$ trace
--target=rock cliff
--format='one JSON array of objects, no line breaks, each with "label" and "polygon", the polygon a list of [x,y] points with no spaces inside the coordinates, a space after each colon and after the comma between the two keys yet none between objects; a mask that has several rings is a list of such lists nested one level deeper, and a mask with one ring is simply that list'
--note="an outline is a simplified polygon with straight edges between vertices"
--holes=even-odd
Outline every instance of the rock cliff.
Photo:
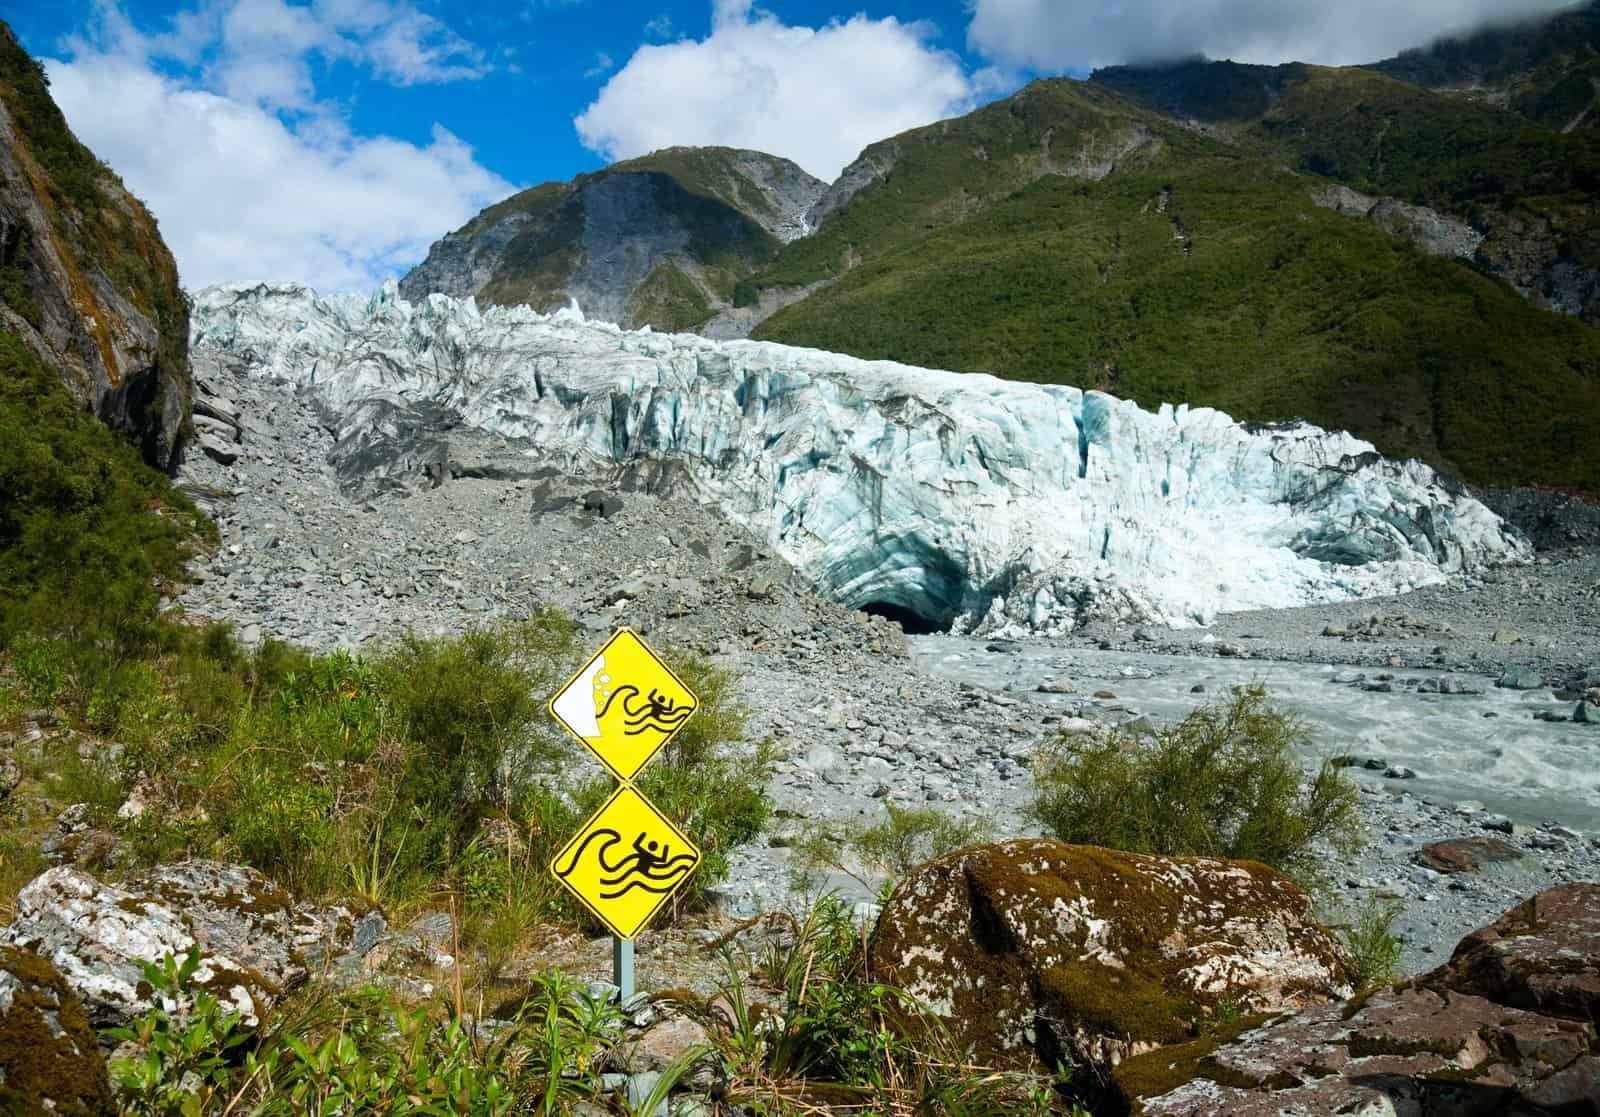
[{"label": "rock cliff", "polygon": [[44,70],[23,51],[9,27],[0,22],[0,330],[17,336],[55,370],[82,406],[133,439],[147,463],[170,472],[175,467],[187,422],[189,387],[187,352],[188,311],[172,256],[160,239],[154,218],[118,179],[74,138],[50,96]]}]

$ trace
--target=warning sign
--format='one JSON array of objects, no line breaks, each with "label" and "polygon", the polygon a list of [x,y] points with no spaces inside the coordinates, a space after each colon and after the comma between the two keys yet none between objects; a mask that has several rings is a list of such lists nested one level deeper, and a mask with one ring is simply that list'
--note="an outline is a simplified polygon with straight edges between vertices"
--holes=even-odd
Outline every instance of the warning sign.
[{"label": "warning sign", "polygon": [[550,701],[550,711],[559,723],[586,745],[611,772],[623,781],[631,781],[650,759],[678,733],[696,709],[697,699],[687,686],[658,658],[636,633],[621,628]]},{"label": "warning sign", "polygon": [[575,894],[593,914],[619,938],[631,939],[694,871],[701,859],[700,851],[631,785],[623,784],[552,861],[550,868],[555,877]]}]

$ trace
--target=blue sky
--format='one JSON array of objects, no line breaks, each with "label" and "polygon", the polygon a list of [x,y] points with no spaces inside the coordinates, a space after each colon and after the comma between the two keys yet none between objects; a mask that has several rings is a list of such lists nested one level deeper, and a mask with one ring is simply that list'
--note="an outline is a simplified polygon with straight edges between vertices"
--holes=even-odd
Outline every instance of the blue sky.
[{"label": "blue sky", "polygon": [[1081,75],[1096,64],[1197,52],[1264,63],[1295,59],[1335,64],[1376,59],[1448,31],[1561,6],[1550,0],[1347,0],[1336,7],[1319,0],[855,0],[477,0],[31,0],[6,0],[4,17],[49,71],[57,99],[76,132],[154,209],[189,287],[230,279],[300,280],[324,289],[364,289],[415,264],[431,241],[511,191],[675,143],[722,143],[772,151],[829,180],[868,142],[975,107],[1040,75]]}]

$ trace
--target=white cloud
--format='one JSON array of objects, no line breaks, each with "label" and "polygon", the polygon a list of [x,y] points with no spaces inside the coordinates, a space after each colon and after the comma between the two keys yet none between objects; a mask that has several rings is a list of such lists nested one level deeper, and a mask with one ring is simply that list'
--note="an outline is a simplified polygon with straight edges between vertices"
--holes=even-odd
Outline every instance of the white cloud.
[{"label": "white cloud", "polygon": [[612,159],[627,158],[672,145],[722,145],[753,148],[790,158],[815,175],[830,180],[867,144],[969,108],[974,91],[956,56],[931,46],[928,26],[860,16],[816,28],[788,26],[769,13],[751,9],[750,0],[715,0],[712,33],[705,39],[641,46],[575,122],[584,145]]},{"label": "white cloud", "polygon": [[1342,0],[1129,0],[973,0],[967,40],[972,49],[1001,64],[1047,73],[1132,61],[1167,59],[1198,53],[1245,62],[1272,63],[1294,60],[1333,65],[1373,62],[1445,35],[1488,23],[1535,16],[1567,6],[1572,0]]},{"label": "white cloud", "polygon": [[[339,113],[318,97],[304,58],[308,51],[346,52],[395,83],[448,79],[456,65],[436,30],[420,35],[428,18],[404,6],[365,0],[338,0],[304,9],[272,0],[237,0],[190,12],[163,35],[143,36],[111,9],[94,44],[78,41],[67,60],[46,60],[54,96],[78,137],[118,172],[155,214],[189,288],[227,280],[298,280],[326,290],[366,289],[418,261],[432,241],[515,187],[477,163],[469,146],[437,124],[425,145],[382,136],[353,136]],[[176,79],[153,64],[160,58],[200,67],[196,80]]]},{"label": "white cloud", "polygon": [[602,51],[596,53],[594,64],[585,70],[583,76],[587,79],[598,77],[611,71],[615,65],[614,59],[609,53]]},{"label": "white cloud", "polygon": [[655,16],[646,23],[643,29],[645,38],[656,41],[663,41],[673,37],[674,29],[673,21],[669,13],[663,11]]}]

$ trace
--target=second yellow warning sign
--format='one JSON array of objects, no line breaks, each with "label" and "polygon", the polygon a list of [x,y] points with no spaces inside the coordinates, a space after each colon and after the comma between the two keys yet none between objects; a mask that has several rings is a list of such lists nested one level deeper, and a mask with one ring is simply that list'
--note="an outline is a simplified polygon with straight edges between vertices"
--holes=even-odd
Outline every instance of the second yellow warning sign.
[{"label": "second yellow warning sign", "polygon": [[651,758],[676,735],[696,709],[697,697],[631,629],[619,629],[601,650],[550,700],[550,711],[559,723],[588,747],[607,768],[621,780],[630,781]]},{"label": "second yellow warning sign", "polygon": [[559,881],[571,890],[598,919],[620,938],[631,939],[694,871],[702,858],[699,849],[632,786],[624,784],[595,813],[551,863],[551,871]]}]

